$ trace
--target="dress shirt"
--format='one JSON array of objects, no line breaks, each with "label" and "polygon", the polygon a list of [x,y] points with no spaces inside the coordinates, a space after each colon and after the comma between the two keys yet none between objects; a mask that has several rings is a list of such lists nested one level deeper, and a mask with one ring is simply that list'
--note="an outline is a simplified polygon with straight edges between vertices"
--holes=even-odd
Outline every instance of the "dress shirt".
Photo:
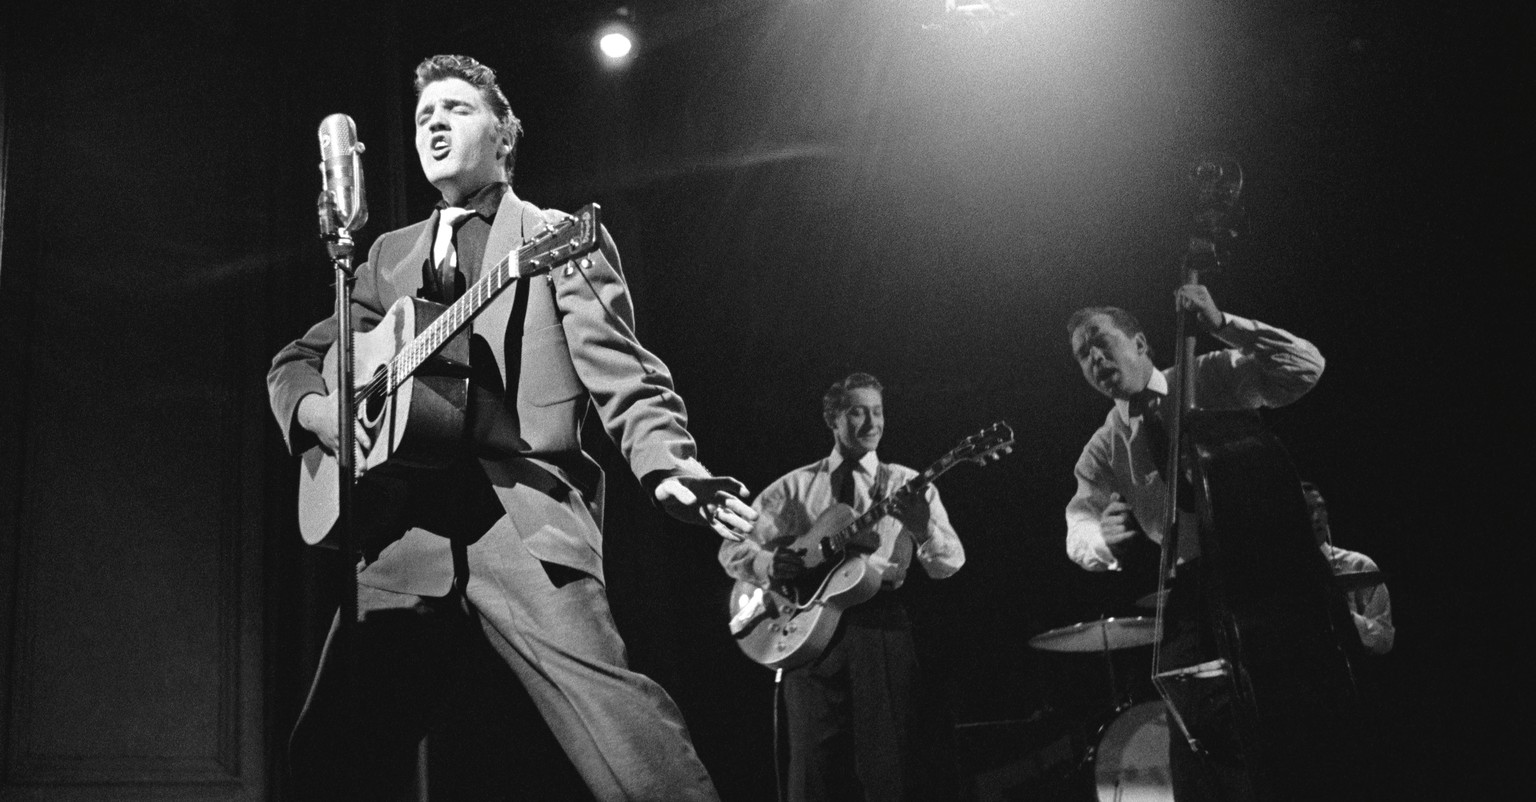
[{"label": "dress shirt", "polygon": [[[1363,645],[1372,653],[1384,654],[1392,649],[1395,637],[1395,629],[1392,622],[1390,596],[1384,583],[1351,591],[1347,597],[1352,616]],[[1321,548],[1334,575],[1378,570],[1377,564],[1369,557],[1361,553],[1324,544]]]},{"label": "dress shirt", "polygon": [[[750,537],[738,543],[722,542],[718,558],[731,577],[765,585],[773,558],[772,549],[764,545],[782,537],[798,537],[810,529],[815,520],[834,504],[834,474],[845,460],[835,449],[829,457],[795,470],[779,478],[760,493],[752,505],[761,514]],[[930,513],[926,532],[908,531],[895,516],[886,516],[873,526],[880,539],[880,547],[868,557],[870,564],[880,571],[885,588],[899,587],[904,581],[914,555],[928,575],[942,579],[956,573],[965,561],[964,549],[949,520],[936,488],[930,485],[924,490]],[[875,452],[866,453],[853,468],[856,508],[860,513],[875,501],[886,497],[919,474],[915,470],[893,463],[880,464]]]},{"label": "dress shirt", "polygon": [[[1129,504],[1143,532],[1155,543],[1163,543],[1166,484],[1161,479],[1143,419],[1132,415],[1129,402],[1120,398],[1085,446],[1074,470],[1078,488],[1065,509],[1068,557],[1087,570],[1118,570],[1122,568],[1105,543],[1099,519],[1114,492]],[[1283,406],[1300,398],[1316,384],[1324,370],[1324,358],[1311,343],[1278,328],[1228,313],[1225,325],[1213,334],[1230,347],[1196,357],[1195,395],[1199,409],[1236,410]],[[1195,516],[1180,516],[1179,561],[1199,556]],[[1153,372],[1147,389],[1164,397],[1178,377],[1175,369]],[[1174,404],[1161,402],[1156,408],[1166,424],[1171,424]]]},{"label": "dress shirt", "polygon": [[[505,182],[492,182],[465,198],[462,207],[449,206],[445,201],[438,201],[431,265],[423,267],[432,274],[429,280],[424,273],[423,287],[435,287],[438,273],[436,266],[446,257],[451,259],[461,282],[460,288],[448,297],[453,297],[475,284],[481,276],[486,249],[502,198],[511,189]],[[467,412],[476,456],[496,458],[517,454],[521,443],[518,420],[507,408],[501,380],[490,360],[482,357],[479,361],[472,358],[470,397]],[[475,329],[473,321],[469,328],[472,333]]]},{"label": "dress shirt", "polygon": [[470,213],[467,209],[456,207],[445,207],[440,213],[435,236],[433,252],[433,263],[441,265],[446,258],[454,268],[458,266],[457,256],[452,247],[453,235],[454,230],[453,225],[458,219]]},{"label": "dress shirt", "polygon": [[[486,245],[502,198],[510,190],[509,185],[503,182],[491,182],[463,200],[463,207],[451,207],[444,200],[437,203],[437,229],[434,235],[432,266],[435,270],[448,255],[462,278],[465,289],[479,280]],[[435,286],[435,279],[425,286]]]}]

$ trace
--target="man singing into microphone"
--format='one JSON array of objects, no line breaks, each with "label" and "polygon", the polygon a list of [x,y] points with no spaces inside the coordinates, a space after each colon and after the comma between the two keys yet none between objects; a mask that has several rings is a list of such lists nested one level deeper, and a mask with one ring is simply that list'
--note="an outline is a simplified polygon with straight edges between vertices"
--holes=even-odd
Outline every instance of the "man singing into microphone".
[{"label": "man singing into microphone", "polygon": [[[635,339],[632,307],[614,245],[603,232],[600,250],[543,276],[516,282],[474,320],[467,441],[457,464],[409,487],[396,501],[406,512],[401,530],[369,543],[359,573],[359,624],[355,644],[333,631],[291,743],[294,781],[308,799],[396,799],[415,767],[415,748],[423,734],[449,725],[456,705],[474,704],[466,656],[493,651],[520,681],[591,792],[600,800],[708,800],[717,796],[674,703],[654,681],[628,669],[604,591],[602,553],[603,473],[579,445],[580,421],[591,406],[641,482],[668,513],[734,538],[750,531],[756,514],[739,499],[747,490],[732,478],[712,477],[700,462],[667,367]],[[565,216],[518,199],[509,186],[519,125],[490,68],[464,56],[434,56],[416,67],[415,145],[426,178],[441,192],[442,201],[428,219],[378,237],[358,272],[352,307],[357,330],[369,331],[396,299],[413,295],[449,303],[515,246]],[[336,400],[328,391],[321,363],[337,334],[333,316],[278,353],[268,377],[271,405],[292,451],[337,444]],[[346,669],[360,664],[361,703],[351,704]]]}]

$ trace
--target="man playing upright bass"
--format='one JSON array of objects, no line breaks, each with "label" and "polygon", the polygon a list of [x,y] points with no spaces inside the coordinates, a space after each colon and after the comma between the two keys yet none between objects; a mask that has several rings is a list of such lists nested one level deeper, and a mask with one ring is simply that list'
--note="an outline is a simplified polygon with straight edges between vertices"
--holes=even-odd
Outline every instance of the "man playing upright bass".
[{"label": "man playing upright bass", "polygon": [[[1066,507],[1066,550],[1071,560],[1091,572],[1157,565],[1164,540],[1166,485],[1162,473],[1167,463],[1169,423],[1176,412],[1165,398],[1181,378],[1173,371],[1156,369],[1145,333],[1134,316],[1120,308],[1104,306],[1079,309],[1066,323],[1073,354],[1087,383],[1114,403],[1105,420],[1085,446],[1075,466],[1076,491]],[[1240,410],[1282,406],[1297,400],[1315,386],[1324,369],[1324,359],[1311,343],[1280,329],[1220,311],[1205,285],[1188,284],[1175,291],[1180,309],[1193,314],[1200,327],[1229,347],[1200,356],[1193,365],[1195,390],[1202,410]],[[1232,737],[1229,700],[1219,693],[1205,699],[1187,724],[1207,749],[1197,755],[1175,729],[1170,738],[1170,771],[1177,800],[1242,800],[1251,793],[1240,750]],[[1169,616],[1162,649],[1179,664],[1196,664],[1215,650],[1192,589],[1199,569],[1200,545],[1192,516],[1180,516],[1178,579],[1168,599]]]}]

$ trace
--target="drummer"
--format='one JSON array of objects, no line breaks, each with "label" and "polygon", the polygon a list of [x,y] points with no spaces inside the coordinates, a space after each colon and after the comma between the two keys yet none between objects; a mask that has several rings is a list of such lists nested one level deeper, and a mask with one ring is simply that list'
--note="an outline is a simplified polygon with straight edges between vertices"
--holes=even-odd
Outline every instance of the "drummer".
[{"label": "drummer", "polygon": [[[1371,654],[1385,654],[1393,648],[1395,631],[1392,621],[1390,596],[1385,585],[1378,581],[1361,587],[1345,588],[1353,620],[1363,645]],[[1309,509],[1314,536],[1334,575],[1339,578],[1356,577],[1371,573],[1379,580],[1380,572],[1375,561],[1361,553],[1333,545],[1326,500],[1313,482],[1303,481],[1302,486]]]},{"label": "drummer", "polygon": [[[1086,570],[1102,571],[1157,564],[1163,539],[1162,507],[1167,492],[1161,473],[1167,462],[1167,422],[1175,412],[1163,399],[1179,379],[1174,370],[1158,370],[1142,326],[1129,311],[1101,305],[1077,310],[1066,323],[1072,352],[1087,383],[1115,403],[1101,427],[1089,439],[1075,467],[1077,490],[1065,509],[1067,556]],[[1179,308],[1192,315],[1200,328],[1230,347],[1199,356],[1194,363],[1196,395],[1204,409],[1250,409],[1281,406],[1297,400],[1315,386],[1324,369],[1324,360],[1313,344],[1280,329],[1221,311],[1206,286],[1190,283],[1174,291]],[[1176,800],[1241,800],[1254,798],[1231,730],[1227,699],[1213,695],[1199,705],[1200,715],[1184,721],[1207,749],[1204,758],[1192,751],[1184,737],[1170,736],[1169,763]],[[1202,640],[1203,626],[1176,592],[1169,598],[1167,630],[1162,647],[1163,656],[1195,664],[1212,651]],[[1198,537],[1179,537],[1180,562],[1198,558]],[[1197,580],[1192,564],[1179,569],[1180,584]]]}]

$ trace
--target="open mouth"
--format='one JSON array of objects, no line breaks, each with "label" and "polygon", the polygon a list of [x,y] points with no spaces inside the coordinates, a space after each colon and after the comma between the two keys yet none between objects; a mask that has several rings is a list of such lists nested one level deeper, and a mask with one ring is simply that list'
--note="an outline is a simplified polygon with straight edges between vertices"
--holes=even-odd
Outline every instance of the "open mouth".
[{"label": "open mouth", "polygon": [[434,159],[441,159],[447,156],[450,151],[450,145],[446,136],[439,134],[432,137],[429,141],[429,150]]}]

